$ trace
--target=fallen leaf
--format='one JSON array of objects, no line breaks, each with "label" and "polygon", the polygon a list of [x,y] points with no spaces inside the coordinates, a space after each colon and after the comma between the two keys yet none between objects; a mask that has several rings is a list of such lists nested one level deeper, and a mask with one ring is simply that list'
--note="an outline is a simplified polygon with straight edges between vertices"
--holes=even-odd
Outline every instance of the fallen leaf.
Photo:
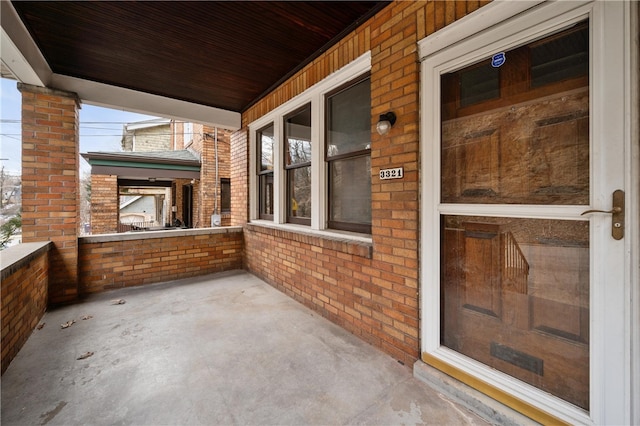
[{"label": "fallen leaf", "polygon": [[40,323],[37,327],[38,330],[40,330],[44,327],[46,323]]},{"label": "fallen leaf", "polygon": [[85,315],[80,318],[83,320],[88,320],[94,318],[90,315]]},{"label": "fallen leaf", "polygon": [[114,305],[121,305],[126,303],[124,299],[115,299],[117,300],[113,300],[111,304]]},{"label": "fallen leaf", "polygon": [[95,354],[94,353],[89,351],[81,355],[76,359],[79,360],[80,360],[88,358]]},{"label": "fallen leaf", "polygon": [[75,323],[76,321],[74,320],[70,320],[65,323],[61,324],[61,328],[64,329],[69,327]]}]

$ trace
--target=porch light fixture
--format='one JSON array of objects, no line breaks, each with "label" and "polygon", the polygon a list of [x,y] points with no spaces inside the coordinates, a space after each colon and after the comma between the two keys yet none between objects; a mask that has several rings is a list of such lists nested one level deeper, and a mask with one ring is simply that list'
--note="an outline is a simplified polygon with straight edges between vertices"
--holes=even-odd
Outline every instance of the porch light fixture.
[{"label": "porch light fixture", "polygon": [[396,121],[396,114],[392,112],[388,112],[379,116],[379,120],[376,126],[376,130],[380,135],[384,135],[388,133],[393,125],[394,125]]}]

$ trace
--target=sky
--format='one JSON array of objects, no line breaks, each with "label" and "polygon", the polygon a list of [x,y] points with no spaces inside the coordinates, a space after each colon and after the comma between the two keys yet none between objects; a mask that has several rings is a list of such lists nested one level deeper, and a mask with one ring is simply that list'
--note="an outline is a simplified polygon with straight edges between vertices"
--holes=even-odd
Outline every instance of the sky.
[{"label": "sky", "polygon": [[[120,151],[120,142],[122,135],[123,124],[157,118],[151,116],[119,110],[105,108],[82,104],[80,111],[80,153],[92,151]],[[0,89],[0,165],[4,166],[5,173],[19,176],[21,169],[21,94],[18,90],[16,81],[2,78]],[[85,160],[81,159],[81,173],[90,173],[90,167]]]}]

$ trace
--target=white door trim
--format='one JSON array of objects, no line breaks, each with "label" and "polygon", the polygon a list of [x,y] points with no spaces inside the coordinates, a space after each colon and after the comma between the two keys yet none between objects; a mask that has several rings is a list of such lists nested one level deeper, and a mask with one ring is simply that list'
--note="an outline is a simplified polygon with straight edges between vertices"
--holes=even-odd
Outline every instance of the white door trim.
[{"label": "white door trim", "polygon": [[625,127],[629,134],[625,137],[629,139],[630,147],[630,154],[627,159],[630,172],[627,176],[626,186],[631,189],[628,193],[628,206],[627,211],[630,229],[629,254],[631,261],[630,277],[631,289],[631,372],[631,424],[640,424],[640,279],[640,237],[639,233],[640,225],[640,66],[640,2],[631,2],[625,12],[625,16],[629,17],[629,50],[629,66],[624,75],[625,86],[629,88],[629,95],[626,100],[627,104],[629,125]]}]

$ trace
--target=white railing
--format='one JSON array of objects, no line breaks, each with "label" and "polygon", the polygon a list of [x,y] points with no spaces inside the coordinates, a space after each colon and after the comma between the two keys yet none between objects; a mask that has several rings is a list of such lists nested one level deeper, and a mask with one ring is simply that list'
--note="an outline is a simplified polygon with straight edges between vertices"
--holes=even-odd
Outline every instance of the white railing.
[{"label": "white railing", "polygon": [[528,290],[528,285],[529,265],[525,258],[525,257],[511,232],[504,232],[502,235],[504,259],[503,264],[503,276],[507,283],[513,286],[518,293],[527,294]]}]

